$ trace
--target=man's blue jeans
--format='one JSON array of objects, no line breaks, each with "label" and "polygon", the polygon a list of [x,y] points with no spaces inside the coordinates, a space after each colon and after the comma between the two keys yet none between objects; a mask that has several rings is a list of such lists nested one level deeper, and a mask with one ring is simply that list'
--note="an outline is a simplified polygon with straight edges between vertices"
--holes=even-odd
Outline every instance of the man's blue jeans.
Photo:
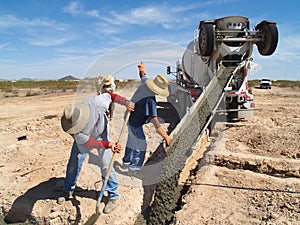
[{"label": "man's blue jeans", "polygon": [[[68,192],[70,191],[74,191],[78,177],[84,161],[89,151],[76,143],[76,141],[74,141],[71,151],[70,159],[67,166],[66,177],[64,181],[64,191]],[[98,149],[98,156],[90,154],[89,162],[96,165],[100,166],[101,170],[102,180],[102,184],[104,183],[105,177],[112,157],[112,153],[110,149]],[[116,199],[119,197],[118,190],[118,184],[116,174],[114,169],[112,169],[109,178],[106,188],[106,190],[108,193],[108,199]]]},{"label": "man's blue jeans", "polygon": [[126,145],[125,154],[123,158],[123,164],[129,166],[129,170],[132,171],[138,171],[142,168],[145,157],[147,147],[146,138],[142,126],[138,127],[135,127],[128,125],[128,136]]}]

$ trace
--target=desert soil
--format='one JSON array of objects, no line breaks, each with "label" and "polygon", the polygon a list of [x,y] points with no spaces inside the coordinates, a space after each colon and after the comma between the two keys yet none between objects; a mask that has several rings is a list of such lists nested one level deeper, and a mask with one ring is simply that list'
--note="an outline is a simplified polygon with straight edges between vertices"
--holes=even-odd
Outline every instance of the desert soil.
[{"label": "desert soil", "polygon": [[[288,89],[274,87],[270,90],[254,89],[254,96],[257,109],[252,117],[233,122],[221,122],[217,124],[208,143],[198,147],[198,165],[191,163],[186,170],[191,172],[187,181],[181,180],[182,184],[187,183],[187,192],[182,198],[182,203],[176,212],[174,224],[284,224],[300,224],[300,113],[300,90]],[[101,188],[99,168],[87,158],[80,174],[74,199],[60,204],[56,200],[61,194],[63,180],[72,142],[72,138],[61,130],[60,123],[60,116],[65,105],[72,102],[77,95],[73,91],[40,96],[0,98],[0,151],[2,156],[0,160],[0,214],[11,222],[22,223],[29,221],[39,224],[83,224],[95,211],[97,192]],[[110,214],[101,214],[96,224],[132,225],[139,214],[142,202],[143,190],[140,179],[129,177],[118,168],[123,155],[119,154],[114,166],[118,172],[120,198],[118,208]],[[117,140],[123,123],[124,107],[117,105],[114,116],[110,123],[112,140]],[[161,139],[152,126],[148,124],[145,128],[148,142],[148,155],[155,150]],[[117,91],[122,95],[130,98],[136,87],[127,87]],[[125,145],[127,135],[125,130],[120,142]],[[17,137],[26,136],[20,141]],[[157,101],[166,101],[159,97]],[[168,128],[166,122],[163,127]],[[100,208],[105,207],[102,202]]]}]

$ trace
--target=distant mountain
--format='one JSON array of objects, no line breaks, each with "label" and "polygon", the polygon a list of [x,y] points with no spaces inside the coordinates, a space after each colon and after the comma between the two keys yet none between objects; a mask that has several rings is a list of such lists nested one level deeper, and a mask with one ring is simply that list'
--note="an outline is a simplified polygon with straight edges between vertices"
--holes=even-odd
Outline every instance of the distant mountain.
[{"label": "distant mountain", "polygon": [[64,81],[62,80],[66,81],[70,80],[73,81],[77,81],[81,79],[74,77],[70,75],[69,75],[64,77],[58,80],[60,81]]},{"label": "distant mountain", "polygon": [[31,81],[35,79],[27,78],[22,78],[18,80],[21,81]]}]

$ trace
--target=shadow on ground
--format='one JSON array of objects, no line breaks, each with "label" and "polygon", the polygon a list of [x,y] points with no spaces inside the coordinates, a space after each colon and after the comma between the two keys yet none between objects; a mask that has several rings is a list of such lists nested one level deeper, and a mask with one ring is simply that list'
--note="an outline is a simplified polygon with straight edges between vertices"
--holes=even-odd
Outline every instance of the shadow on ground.
[{"label": "shadow on ground", "polygon": [[[4,221],[9,224],[14,223],[26,222],[30,221],[34,223],[35,222],[31,215],[34,205],[38,200],[57,200],[59,196],[63,196],[62,188],[58,188],[56,184],[63,183],[64,178],[59,178],[55,177],[41,183],[25,192],[24,194],[20,196],[14,201],[12,206],[5,218]],[[76,187],[74,198],[71,199],[72,204],[76,209],[76,216],[75,223],[73,220],[71,224],[78,224],[81,218],[81,214],[79,204],[80,206],[80,202],[76,199],[76,196],[94,199],[97,199],[96,191],[86,190],[79,187]]]}]

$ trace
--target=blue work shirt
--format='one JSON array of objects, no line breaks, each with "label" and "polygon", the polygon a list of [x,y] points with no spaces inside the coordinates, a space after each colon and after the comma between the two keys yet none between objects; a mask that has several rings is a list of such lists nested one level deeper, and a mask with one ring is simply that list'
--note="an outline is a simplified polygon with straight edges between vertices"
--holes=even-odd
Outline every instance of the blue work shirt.
[{"label": "blue work shirt", "polygon": [[145,82],[143,82],[138,88],[134,94],[131,100],[131,101],[135,103],[135,109],[131,114],[129,120],[129,125],[134,127],[138,127],[143,125],[149,122],[151,117],[157,117],[157,110],[156,106],[157,106],[156,102],[155,93],[152,92],[147,86]]}]

